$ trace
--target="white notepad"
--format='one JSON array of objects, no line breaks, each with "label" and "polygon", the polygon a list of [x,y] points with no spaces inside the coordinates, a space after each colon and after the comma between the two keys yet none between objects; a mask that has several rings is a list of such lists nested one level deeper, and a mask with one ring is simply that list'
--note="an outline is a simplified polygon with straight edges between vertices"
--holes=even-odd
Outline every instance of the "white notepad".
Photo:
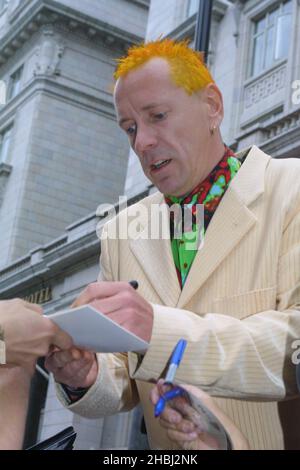
[{"label": "white notepad", "polygon": [[130,352],[128,351],[144,352],[148,349],[149,344],[132,333],[117,324],[108,317],[98,311],[90,305],[85,305],[72,309],[64,310],[47,316],[73,338],[74,345],[96,352]]}]

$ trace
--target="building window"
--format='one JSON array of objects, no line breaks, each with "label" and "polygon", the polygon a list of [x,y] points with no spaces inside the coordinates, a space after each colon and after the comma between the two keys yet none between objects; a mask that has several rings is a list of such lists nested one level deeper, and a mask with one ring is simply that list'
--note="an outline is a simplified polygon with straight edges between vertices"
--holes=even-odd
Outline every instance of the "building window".
[{"label": "building window", "polygon": [[187,17],[189,17],[191,16],[197,12],[199,8],[199,0],[189,0],[188,3],[187,13]]},{"label": "building window", "polygon": [[11,75],[9,81],[8,89],[7,100],[11,100],[13,98],[19,93],[21,86],[21,80],[22,76],[23,66],[22,66]]},{"label": "building window", "polygon": [[255,21],[253,25],[252,52],[251,68],[249,75],[254,77],[288,56],[291,30],[292,16],[292,0],[280,4],[274,9],[270,10],[267,14]]},{"label": "building window", "polygon": [[1,133],[0,134],[0,164],[2,163],[6,163],[7,161],[8,153],[11,140],[12,127],[10,127]]},{"label": "building window", "polygon": [[6,85],[5,81],[1,80],[0,81],[0,108],[6,104],[6,94],[7,96],[6,89]]}]

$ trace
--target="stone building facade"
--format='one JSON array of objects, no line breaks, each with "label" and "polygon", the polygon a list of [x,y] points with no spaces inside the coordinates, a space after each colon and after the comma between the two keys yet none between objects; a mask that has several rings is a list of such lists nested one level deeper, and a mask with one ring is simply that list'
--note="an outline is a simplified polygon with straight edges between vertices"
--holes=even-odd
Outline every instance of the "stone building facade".
[{"label": "stone building facade", "polygon": [[87,0],[83,1],[65,0],[11,0],[3,4],[0,16],[0,79],[6,84],[7,102],[0,109],[0,140],[2,144],[0,163],[0,218],[1,222],[0,241],[0,267],[5,266],[38,245],[46,243],[60,235],[66,226],[95,209],[100,202],[113,202],[116,194],[122,193],[126,173],[128,153],[124,138],[116,126],[112,100],[113,73],[116,58],[122,54],[128,45],[141,40],[144,35],[148,9],[146,1],[109,0]]}]

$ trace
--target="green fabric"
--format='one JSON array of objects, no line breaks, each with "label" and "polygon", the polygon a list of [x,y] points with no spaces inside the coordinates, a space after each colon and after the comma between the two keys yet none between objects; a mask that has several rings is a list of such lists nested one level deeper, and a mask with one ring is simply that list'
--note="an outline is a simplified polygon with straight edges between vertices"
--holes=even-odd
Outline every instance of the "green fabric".
[{"label": "green fabric", "polygon": [[[225,154],[222,159],[203,182],[198,185],[193,191],[184,197],[166,196],[166,201],[170,206],[174,204],[180,205],[181,213],[185,210],[190,210],[192,214],[192,225],[181,230],[181,221],[176,223],[176,214],[171,221],[170,228],[173,226],[171,230],[171,245],[173,257],[175,263],[178,279],[182,289],[198,250],[201,246],[209,223],[228,187],[231,181],[237,173],[241,165],[240,161],[236,158],[230,149],[226,148]],[[195,213],[197,204],[204,204],[204,226],[201,227],[196,221]],[[182,236],[178,238],[174,235],[178,230],[182,232]]]}]

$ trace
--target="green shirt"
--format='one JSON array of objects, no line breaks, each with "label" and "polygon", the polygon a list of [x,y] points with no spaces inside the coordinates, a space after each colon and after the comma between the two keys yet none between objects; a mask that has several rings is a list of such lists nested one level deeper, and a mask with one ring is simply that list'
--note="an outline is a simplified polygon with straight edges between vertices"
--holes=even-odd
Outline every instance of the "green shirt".
[{"label": "green shirt", "polygon": [[[237,173],[241,165],[240,161],[236,158],[233,152],[227,147],[225,147],[225,152],[222,158],[205,180],[198,185],[192,192],[183,197],[165,196],[165,200],[169,206],[175,209],[170,215],[171,247],[178,278],[181,288],[183,287],[195,257],[204,240],[205,233],[210,221],[214,214],[231,181]],[[199,216],[199,205],[204,208],[202,222]]]}]

